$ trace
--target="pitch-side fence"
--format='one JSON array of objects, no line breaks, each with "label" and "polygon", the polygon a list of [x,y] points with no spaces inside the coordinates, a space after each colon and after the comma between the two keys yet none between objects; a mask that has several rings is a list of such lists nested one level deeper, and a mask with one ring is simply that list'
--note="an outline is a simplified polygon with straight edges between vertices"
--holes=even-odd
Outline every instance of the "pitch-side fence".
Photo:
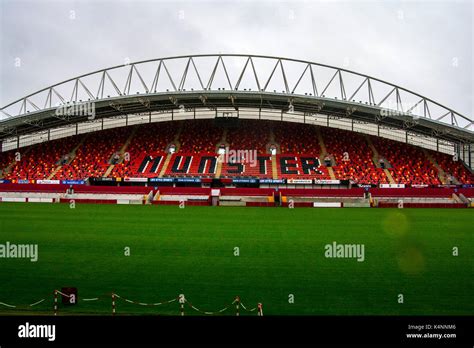
[{"label": "pitch-side fence", "polygon": [[[114,317],[117,313],[118,303],[121,301],[139,306],[154,307],[170,305],[176,302],[179,307],[179,315],[184,317],[186,308],[191,309],[203,315],[218,315],[228,311],[235,310],[235,315],[238,316],[243,312],[250,314],[256,313],[259,316],[263,316],[263,304],[259,303],[253,308],[248,308],[241,300],[239,296],[235,297],[232,302],[228,304],[221,309],[214,311],[205,311],[197,307],[187,300],[184,294],[179,294],[178,297],[169,300],[153,303],[147,303],[131,300],[113,292],[94,298],[82,298],[77,301],[89,302],[105,300],[111,300],[111,312]],[[59,312],[58,299],[60,295],[70,300],[74,295],[74,304],[76,300],[75,295],[63,293],[59,290],[53,290],[53,310],[54,316],[57,316]],[[14,305],[2,302],[0,302],[0,305],[8,308],[20,310],[31,310],[36,306],[46,301],[46,297],[40,300],[27,305]]]}]

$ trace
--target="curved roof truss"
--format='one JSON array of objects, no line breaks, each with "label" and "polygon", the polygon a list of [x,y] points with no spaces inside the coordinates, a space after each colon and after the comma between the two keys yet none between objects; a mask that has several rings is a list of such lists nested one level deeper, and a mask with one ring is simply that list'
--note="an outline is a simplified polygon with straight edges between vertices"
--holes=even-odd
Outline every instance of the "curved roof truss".
[{"label": "curved roof truss", "polygon": [[309,115],[320,113],[336,117],[345,117],[403,129],[456,142],[474,143],[474,123],[472,119],[417,93],[376,78],[345,69],[302,60],[256,55],[228,54],[208,54],[161,58],[120,65],[78,76],[47,87],[8,104],[0,109],[0,139],[17,135],[26,134],[51,127],[84,121],[86,115],[75,114],[79,106],[94,106],[94,117],[100,118],[142,112],[178,109],[208,108],[213,110],[231,108],[237,111],[241,108],[275,108],[285,112],[299,111]]}]

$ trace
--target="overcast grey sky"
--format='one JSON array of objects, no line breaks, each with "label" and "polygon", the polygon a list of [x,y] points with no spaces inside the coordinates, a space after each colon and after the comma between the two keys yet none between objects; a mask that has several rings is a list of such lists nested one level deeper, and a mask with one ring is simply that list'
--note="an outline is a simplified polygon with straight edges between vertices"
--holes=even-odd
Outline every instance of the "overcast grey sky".
[{"label": "overcast grey sky", "polygon": [[472,1],[207,1],[110,1],[45,1],[0,0],[0,102],[1,106],[48,85],[94,70],[124,63],[127,58],[132,61],[168,56],[203,53],[249,53],[296,58],[343,67],[397,84],[433,99],[471,118],[474,110],[473,91],[473,19],[474,13]]}]

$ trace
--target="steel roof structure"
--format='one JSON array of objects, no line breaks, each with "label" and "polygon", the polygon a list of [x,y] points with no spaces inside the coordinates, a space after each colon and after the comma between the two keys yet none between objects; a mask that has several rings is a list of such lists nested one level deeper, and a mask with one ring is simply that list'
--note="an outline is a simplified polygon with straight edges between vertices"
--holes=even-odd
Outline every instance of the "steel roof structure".
[{"label": "steel roof structure", "polygon": [[319,114],[338,119],[347,119],[390,127],[459,144],[474,144],[474,123],[472,119],[417,93],[379,79],[342,68],[296,59],[255,55],[233,54],[208,54],[160,58],[125,64],[99,70],[63,81],[30,94],[6,105],[0,109],[0,140],[76,123],[87,122],[89,116],[57,111],[62,108],[80,107],[86,104],[94,104],[94,119],[131,115],[139,113],[170,112],[209,110],[217,116],[242,117],[243,109],[273,110],[282,114],[294,114],[304,118],[297,122],[304,122]]}]

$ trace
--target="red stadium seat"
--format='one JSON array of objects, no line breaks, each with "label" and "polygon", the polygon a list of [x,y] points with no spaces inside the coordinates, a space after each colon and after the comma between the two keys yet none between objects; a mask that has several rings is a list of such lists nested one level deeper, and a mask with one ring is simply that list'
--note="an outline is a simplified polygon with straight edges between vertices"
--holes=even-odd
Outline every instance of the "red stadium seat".
[{"label": "red stadium seat", "polygon": [[[110,159],[118,153],[118,160],[108,176],[117,178],[128,177],[158,177],[163,170],[167,156],[167,146],[175,142],[176,152],[171,157],[164,174],[168,176],[191,176],[214,177],[217,171],[217,164],[211,168],[218,155],[215,148],[223,142],[232,150],[251,151],[252,156],[256,155],[263,159],[254,166],[247,159],[242,167],[231,163],[223,163],[220,175],[224,178],[243,176],[265,178],[273,178],[274,174],[279,178],[308,179],[331,179],[329,170],[320,160],[322,152],[318,137],[318,128],[312,125],[258,120],[241,120],[235,125],[216,124],[214,120],[187,120],[181,121],[163,122],[111,129],[74,136],[0,153],[0,167],[4,170],[3,175],[6,180],[79,179],[104,176],[111,164]],[[450,155],[428,150],[429,157],[424,150],[415,146],[378,137],[369,136],[380,157],[384,159],[388,171],[396,183],[412,185],[438,185],[452,177],[456,183],[474,184],[474,176],[460,160],[454,161]],[[349,131],[325,127],[319,127],[328,154],[332,160],[334,177],[339,180],[349,180],[362,184],[385,184],[389,182],[386,172],[373,163],[377,160],[365,135]],[[279,150],[274,163],[268,149],[272,145]],[[21,152],[21,161],[14,162],[16,152]],[[186,157],[191,159],[184,171],[180,171],[186,164]],[[446,176],[439,175],[437,168],[442,168]],[[179,166],[178,170],[173,171],[173,165]],[[71,152],[78,146],[75,156]],[[204,167],[205,157],[209,157]]]}]

